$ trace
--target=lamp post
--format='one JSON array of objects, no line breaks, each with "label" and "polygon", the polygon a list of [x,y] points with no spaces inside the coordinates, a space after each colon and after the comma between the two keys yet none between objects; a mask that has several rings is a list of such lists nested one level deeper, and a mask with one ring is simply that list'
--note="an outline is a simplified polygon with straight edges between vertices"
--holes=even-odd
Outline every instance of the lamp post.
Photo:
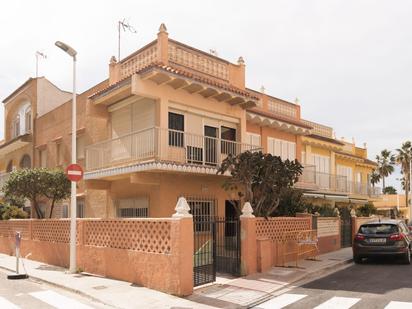
[{"label": "lamp post", "polygon": [[[76,99],[76,58],[77,52],[73,48],[66,44],[60,41],[56,41],[55,45],[61,49],[73,58],[73,82],[72,105],[72,138],[71,142],[72,146],[71,163],[76,165]],[[71,181],[71,195],[70,228],[70,262],[69,273],[76,273],[76,220],[77,215],[76,202],[76,182]]]}]

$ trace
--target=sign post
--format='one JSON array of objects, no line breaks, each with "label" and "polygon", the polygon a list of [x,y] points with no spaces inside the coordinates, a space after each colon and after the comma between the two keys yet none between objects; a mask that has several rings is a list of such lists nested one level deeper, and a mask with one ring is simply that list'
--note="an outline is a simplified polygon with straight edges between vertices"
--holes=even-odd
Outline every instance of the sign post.
[{"label": "sign post", "polygon": [[28,278],[28,275],[26,274],[20,274],[19,271],[19,266],[20,252],[21,236],[21,232],[17,231],[15,235],[15,245],[16,263],[16,274],[12,274],[7,276],[8,279],[24,279]]},{"label": "sign post", "polygon": [[[76,152],[72,147],[72,161],[73,163],[69,165],[66,169],[66,174],[67,178],[71,181],[71,194],[70,227],[70,262],[69,273],[74,273],[77,271],[76,262],[76,221],[77,217],[76,188],[76,183],[82,179],[83,175],[83,171],[80,165],[76,164],[75,158]],[[75,135],[75,132],[72,132],[73,136]],[[75,142],[74,143],[74,147],[76,147]],[[75,106],[75,104],[72,105]]]}]

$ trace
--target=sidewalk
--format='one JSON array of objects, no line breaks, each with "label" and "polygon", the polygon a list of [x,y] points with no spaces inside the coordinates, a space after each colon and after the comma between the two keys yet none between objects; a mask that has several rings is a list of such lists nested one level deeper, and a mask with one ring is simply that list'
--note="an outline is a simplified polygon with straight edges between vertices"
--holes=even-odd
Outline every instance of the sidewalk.
[{"label": "sidewalk", "polygon": [[[299,268],[274,267],[270,271],[239,278],[218,278],[217,282],[211,285],[195,289],[194,294],[185,298],[181,298],[122,281],[110,279],[88,274],[65,274],[66,269],[22,258],[21,269],[24,272],[23,264],[30,277],[80,294],[106,305],[124,309],[139,308],[196,309],[227,308],[247,308],[265,301],[273,297],[273,293],[295,282],[310,276],[320,276],[327,271],[350,262],[352,258],[351,247],[330,253],[320,255],[318,261],[303,260],[299,262]],[[15,257],[0,253],[0,268],[15,271]]]},{"label": "sidewalk", "polygon": [[[127,282],[109,279],[93,275],[83,274],[66,274],[66,269],[26,259],[21,259],[20,268],[22,274],[24,271],[24,266],[30,278],[45,282],[49,284],[63,288],[87,297],[93,300],[116,308],[127,309],[146,308],[189,309],[193,308],[208,309],[216,308],[211,306],[196,303],[192,301],[143,287],[138,286]],[[15,271],[16,263],[15,257],[3,254],[0,254],[0,268]]]},{"label": "sidewalk", "polygon": [[311,277],[319,277],[326,272],[348,263],[352,261],[352,248],[345,248],[337,251],[325,254],[319,256],[317,261],[307,260],[299,261],[299,268],[289,267],[274,267],[268,272],[256,274],[240,278],[228,279],[219,278],[221,282],[202,288],[196,289],[193,295],[186,298],[200,304],[207,304],[222,308],[249,308],[259,304],[273,297],[273,293],[280,290],[297,281]]}]

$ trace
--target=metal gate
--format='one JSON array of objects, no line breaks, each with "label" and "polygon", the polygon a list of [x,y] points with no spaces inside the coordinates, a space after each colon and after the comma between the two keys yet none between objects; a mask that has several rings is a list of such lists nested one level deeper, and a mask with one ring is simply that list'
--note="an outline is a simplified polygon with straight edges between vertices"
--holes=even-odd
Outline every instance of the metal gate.
[{"label": "metal gate", "polygon": [[196,218],[193,223],[194,229],[194,286],[197,286],[216,281],[216,272],[222,273],[226,273],[237,276],[240,276],[240,221],[235,219],[215,218],[211,218],[208,220],[204,218]]},{"label": "metal gate", "polygon": [[341,239],[341,247],[343,248],[352,246],[352,218],[348,217],[350,218],[342,218],[340,224],[341,231],[340,235]]},{"label": "metal gate", "polygon": [[216,271],[220,273],[226,273],[237,276],[240,276],[240,221],[235,218],[217,218],[215,222],[216,238]]},{"label": "metal gate", "polygon": [[216,240],[215,242],[216,236],[215,221],[211,219],[207,220],[194,220],[193,224],[194,230],[194,265],[193,274],[194,286],[197,286],[216,281]]}]

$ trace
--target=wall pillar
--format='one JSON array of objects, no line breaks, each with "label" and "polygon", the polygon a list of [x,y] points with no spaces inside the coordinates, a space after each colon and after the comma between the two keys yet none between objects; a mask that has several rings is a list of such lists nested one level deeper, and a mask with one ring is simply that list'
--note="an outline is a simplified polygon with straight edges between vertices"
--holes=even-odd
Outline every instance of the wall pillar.
[{"label": "wall pillar", "polygon": [[249,202],[246,202],[242,210],[242,214],[240,217],[240,221],[241,253],[241,275],[243,276],[255,273],[257,272],[257,246],[256,223],[256,219],[253,214],[253,210]]}]

